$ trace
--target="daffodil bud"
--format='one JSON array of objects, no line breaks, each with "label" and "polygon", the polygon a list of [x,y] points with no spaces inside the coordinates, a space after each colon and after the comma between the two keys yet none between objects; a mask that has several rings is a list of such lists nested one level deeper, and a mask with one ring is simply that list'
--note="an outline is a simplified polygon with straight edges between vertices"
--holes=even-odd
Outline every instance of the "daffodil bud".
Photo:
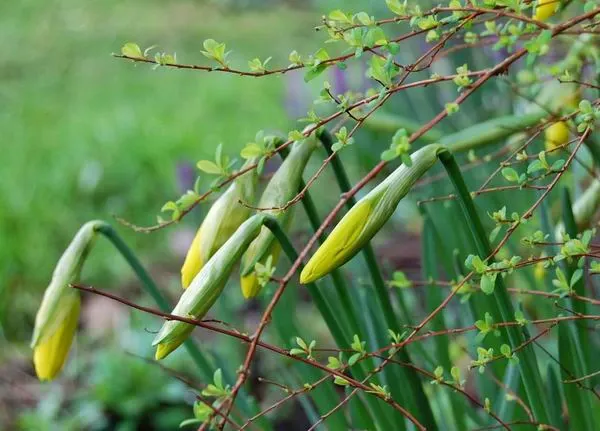
[{"label": "daffodil bud", "polygon": [[392,215],[401,199],[407,194],[418,179],[434,165],[440,152],[445,150],[444,146],[434,144],[423,147],[411,155],[412,165],[409,167],[403,164],[392,173],[381,183],[355,204],[336,226],[324,242],[310,259],[300,275],[300,282],[304,284],[312,282],[326,275],[352,258],[380,229]]},{"label": "daffodil bud", "polygon": [[[573,214],[578,231],[581,231],[589,227],[592,220],[596,212],[600,207],[600,180],[594,179],[593,181],[585,191],[574,203],[572,208]],[[562,236],[565,231],[564,225],[561,221],[555,228],[555,237],[557,241],[562,241]]]},{"label": "daffodil bud", "polygon": [[[258,208],[279,208],[285,205],[297,195],[304,169],[312,153],[319,143],[314,135],[304,140],[295,142],[289,154],[283,162],[266,187],[258,204]],[[260,290],[260,286],[253,273],[254,268],[257,262],[264,263],[269,255],[273,255],[273,264],[275,264],[279,255],[279,246],[273,234],[268,228],[263,226],[259,235],[252,243],[242,258],[241,273],[241,286],[244,297],[249,298],[256,296]],[[292,208],[285,210],[268,210],[263,212],[274,217],[284,229],[291,223]]]},{"label": "daffodil bud", "polygon": [[36,316],[34,331],[31,346],[34,350],[34,363],[37,375],[42,380],[51,380],[57,375],[66,360],[76,327],[79,314],[79,293],[68,285],[77,281],[96,234],[96,229],[104,222],[98,221],[92,221],[83,225],[61,257],[56,266],[50,283],[46,290],[41,304]]},{"label": "daffodil bud", "polygon": [[545,147],[546,151],[550,151],[556,148],[566,144],[569,140],[569,129],[567,125],[564,121],[559,121],[554,123],[545,129]]},{"label": "daffodil bud", "polygon": [[538,0],[537,5],[535,9],[534,15],[534,19],[541,21],[545,21],[556,13],[560,5],[560,0]]},{"label": "daffodil bud", "polygon": [[[202,319],[220,295],[229,277],[233,267],[252,241],[256,238],[260,231],[266,215],[259,214],[253,216],[246,220],[215,254],[209,259],[192,281],[190,285],[184,292],[171,314],[187,318]],[[157,346],[156,359],[162,359],[179,346],[186,339],[193,329],[193,325],[179,321],[172,320],[165,322],[153,342],[153,346]]]},{"label": "daffodil bud", "polygon": [[80,297],[77,295],[64,302],[64,306],[67,311],[65,317],[60,323],[54,332],[49,337],[45,339],[34,348],[34,367],[38,378],[42,381],[52,380],[56,377],[62,368],[68,355],[74,336],[77,326],[80,310]]},{"label": "daffodil bud", "polygon": [[[255,168],[237,178],[228,188],[214,203],[204,219],[193,240],[181,269],[182,285],[186,289],[191,282],[205,264],[251,214],[251,209],[239,203],[241,201],[250,205],[254,204],[254,199],[257,182],[257,174]],[[253,159],[249,159],[242,169],[257,161]]]}]

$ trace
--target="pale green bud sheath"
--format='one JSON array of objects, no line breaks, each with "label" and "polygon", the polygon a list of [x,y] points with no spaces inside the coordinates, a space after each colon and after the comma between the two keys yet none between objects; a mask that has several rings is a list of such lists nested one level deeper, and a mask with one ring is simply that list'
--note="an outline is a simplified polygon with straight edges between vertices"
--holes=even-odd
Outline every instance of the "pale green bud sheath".
[{"label": "pale green bud sheath", "polygon": [[[596,212],[600,207],[600,180],[595,179],[574,203],[572,209],[573,214],[578,231],[582,231],[589,227],[592,220]],[[555,237],[556,241],[562,241],[562,236],[565,231],[565,227],[563,222],[560,222],[555,229]]]},{"label": "pale green bud sheath", "polygon": [[59,260],[53,273],[51,281],[44,294],[42,302],[36,316],[34,331],[31,346],[34,350],[34,361],[36,372],[40,380],[51,380],[58,374],[64,363],[68,354],[76,328],[79,314],[79,293],[68,286],[78,280],[84,263],[96,236],[96,229],[104,222],[98,221],[91,221],[82,226]]},{"label": "pale green bud sheath", "polygon": [[306,284],[322,278],[334,269],[344,264],[360,251],[365,244],[376,234],[392,215],[401,199],[408,193],[417,180],[429,170],[435,163],[440,152],[445,150],[444,146],[432,144],[419,149],[411,155],[412,165],[409,167],[403,164],[391,174],[387,178],[353,206],[337,225],[325,241],[310,259],[300,275],[300,283]]},{"label": "pale green bud sheath", "polygon": [[82,267],[91,247],[92,243],[96,236],[96,228],[104,223],[101,221],[90,221],[82,226],[59,260],[53,273],[51,281],[44,294],[42,302],[36,316],[35,327],[30,347],[35,347],[56,330],[68,313],[70,307],[63,307],[65,303],[71,304],[78,295],[76,291],[70,288],[69,284],[77,281]]},{"label": "pale green bud sheath", "polygon": [[[312,153],[318,145],[318,141],[314,135],[306,139],[294,143],[290,152],[267,185],[258,204],[258,208],[279,208],[285,205],[297,195],[303,172]],[[242,258],[241,273],[242,294],[247,298],[254,297],[259,293],[260,287],[253,273],[256,263],[265,261],[269,255],[273,255],[273,264],[279,255],[277,243],[273,234],[268,228],[263,227],[259,235]],[[285,210],[267,210],[261,212],[275,218],[280,225],[285,227],[290,224],[292,208]]]},{"label": "pale green bud sheath", "polygon": [[[250,208],[241,204],[240,201],[250,205],[254,203],[258,175],[256,169],[252,170],[238,177],[214,203],[208,212],[196,234],[187,254],[181,270],[182,280],[182,287],[187,288],[193,279],[204,265],[210,258],[251,214]],[[250,159],[243,165],[242,169],[256,163],[256,159]]]},{"label": "pale green bud sheath", "polygon": [[[233,267],[252,241],[256,238],[260,231],[266,215],[258,214],[247,219],[215,254],[205,264],[182,295],[178,303],[170,314],[188,318],[202,319],[220,295],[231,273]],[[182,344],[195,326],[179,321],[166,321],[153,342],[153,346],[157,346],[156,358],[161,359]]]}]

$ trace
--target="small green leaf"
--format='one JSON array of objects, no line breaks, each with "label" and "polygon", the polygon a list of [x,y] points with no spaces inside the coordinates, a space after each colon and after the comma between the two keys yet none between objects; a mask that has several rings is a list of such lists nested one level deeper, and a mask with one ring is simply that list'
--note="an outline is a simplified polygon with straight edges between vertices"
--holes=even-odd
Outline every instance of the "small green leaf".
[{"label": "small green leaf", "polygon": [[349,384],[348,380],[345,379],[339,376],[335,376],[334,380],[334,384],[342,386],[348,386]]},{"label": "small green leaf", "polygon": [[221,174],[222,172],[218,165],[211,161],[207,160],[202,160],[197,163],[198,170],[199,169],[204,172],[210,174]]},{"label": "small green leaf", "polygon": [[240,153],[241,157],[245,159],[249,159],[257,157],[263,155],[263,150],[260,145],[259,145],[255,143],[249,143],[242,149]]},{"label": "small green leaf", "polygon": [[507,181],[512,182],[518,182],[519,180],[519,175],[515,170],[515,169],[508,167],[504,167],[501,172],[503,176]]},{"label": "small green leaf", "polygon": [[188,426],[191,425],[198,425],[203,423],[203,420],[194,418],[191,418],[189,419],[184,420],[179,424],[179,428],[183,428]]},{"label": "small green leaf", "polygon": [[358,360],[363,355],[360,353],[355,353],[349,358],[348,363],[349,366],[353,366]]},{"label": "small green leaf", "polygon": [[144,58],[144,56],[138,44],[131,42],[127,42],[129,43],[124,44],[121,50],[122,55],[132,58]]},{"label": "small green leaf", "polygon": [[497,273],[492,274],[494,275],[488,274],[484,274],[481,278],[480,287],[483,292],[488,295],[492,294],[494,291],[495,285],[495,281]]},{"label": "small green leaf", "polygon": [[326,70],[328,66],[327,64],[319,63],[319,64],[307,70],[307,71],[304,76],[304,80],[305,82],[309,82],[314,79],[320,75]]}]

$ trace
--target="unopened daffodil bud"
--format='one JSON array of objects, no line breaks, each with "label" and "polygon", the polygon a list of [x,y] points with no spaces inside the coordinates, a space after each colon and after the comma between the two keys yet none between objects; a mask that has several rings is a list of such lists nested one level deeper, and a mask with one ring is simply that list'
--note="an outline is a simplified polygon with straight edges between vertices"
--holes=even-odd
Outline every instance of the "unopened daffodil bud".
[{"label": "unopened daffodil bud", "polygon": [[38,344],[34,349],[34,365],[36,374],[41,381],[46,381],[54,379],[63,367],[69,352],[77,326],[80,310],[80,300],[79,296],[74,296],[71,301],[71,305],[65,305],[67,312],[65,317],[60,323],[52,335],[51,335]]},{"label": "unopened daffodil bud", "polygon": [[546,151],[550,151],[562,146],[566,144],[569,140],[569,129],[565,121],[559,121],[554,123],[545,129],[545,147]]},{"label": "unopened daffodil bud", "polygon": [[[600,207],[600,180],[595,179],[574,203],[572,207],[573,214],[578,231],[586,230],[590,225],[596,213]],[[562,241],[562,236],[565,231],[563,222],[560,222],[555,229],[555,239],[558,241]]]},{"label": "unopened daffodil bud", "polygon": [[[171,314],[192,319],[201,319],[218,299],[231,273],[233,267],[252,241],[256,238],[260,231],[266,215],[258,214],[247,219],[225,243],[206,263],[194,278],[189,286],[184,292]],[[157,346],[156,359],[162,359],[179,346],[190,334],[195,326],[181,321],[172,320],[164,323],[161,329],[153,342],[153,346]]]},{"label": "unopened daffodil bud", "polygon": [[434,165],[440,152],[446,150],[442,145],[430,144],[411,154],[412,165],[410,167],[403,164],[391,174],[387,178],[353,206],[336,226],[324,242],[310,259],[300,275],[300,282],[304,284],[312,282],[326,275],[349,260],[364,247],[392,215],[401,199],[408,193],[417,180]]},{"label": "unopened daffodil bud", "polygon": [[[240,279],[240,284],[242,293],[245,298],[253,298],[260,292],[261,286],[259,282],[256,274],[254,271],[250,271],[247,275],[242,275]],[[274,241],[272,244],[268,254],[266,254],[266,259],[270,254],[272,257],[272,263],[277,262],[280,256],[281,251],[281,247],[277,241]],[[250,246],[247,252],[251,252]],[[287,221],[292,217],[288,217]],[[292,211],[293,209],[288,210]],[[283,229],[286,230],[286,227]]]},{"label": "unopened daffodil bud", "polygon": [[[253,205],[257,181],[256,168],[238,177],[214,203],[208,212],[194,238],[188,252],[181,270],[182,286],[186,289],[203,266],[210,258],[229,238],[250,215],[252,211],[246,206],[241,204],[240,201],[249,205]],[[249,159],[242,169],[256,162],[256,159]]]},{"label": "unopened daffodil bud", "polygon": [[83,225],[61,257],[56,266],[50,283],[46,290],[41,304],[36,316],[34,331],[31,342],[31,346],[34,350],[34,364],[39,380],[51,380],[58,374],[64,363],[68,354],[76,328],[79,314],[79,293],[68,285],[78,281],[81,270],[96,235],[96,229],[104,223],[100,221],[92,221]]},{"label": "unopened daffodil bud", "polygon": [[535,8],[534,19],[541,21],[545,21],[555,14],[558,9],[560,5],[560,0],[538,0],[537,5]]},{"label": "unopened daffodil bud", "polygon": [[[294,143],[290,152],[267,185],[258,204],[258,208],[280,208],[285,205],[297,195],[305,167],[312,153],[319,143],[314,135],[306,139]],[[264,264],[269,255],[273,256],[273,265],[276,264],[279,253],[279,246],[273,234],[268,228],[263,226],[259,235],[252,243],[242,258],[241,273],[241,286],[244,297],[249,298],[256,296],[259,292],[261,287],[253,273],[255,265],[259,262]],[[284,229],[291,223],[292,207],[282,211],[278,209],[262,211],[275,218]]]}]

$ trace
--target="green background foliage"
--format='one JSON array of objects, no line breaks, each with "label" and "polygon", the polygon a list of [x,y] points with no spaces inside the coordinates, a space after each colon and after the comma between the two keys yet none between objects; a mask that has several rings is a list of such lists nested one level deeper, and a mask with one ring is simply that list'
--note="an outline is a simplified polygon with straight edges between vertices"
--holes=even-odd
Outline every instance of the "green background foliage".
[{"label": "green background foliage", "polygon": [[[327,31],[314,32],[322,14],[339,7],[357,12],[363,9],[379,18],[390,16],[384,2],[329,2],[312,6],[292,1],[80,2],[60,0],[43,3],[31,1],[0,3],[0,46],[6,54],[0,60],[0,198],[0,340],[9,347],[0,351],[0,377],[13,376],[0,381],[0,421],[21,429],[172,429],[191,415],[196,393],[227,395],[247,349],[240,341],[208,331],[193,331],[209,371],[179,349],[164,362],[155,363],[150,342],[162,321],[95,295],[86,294],[75,351],[57,382],[40,385],[34,379],[28,342],[35,312],[58,257],[83,222],[100,218],[112,223],[148,269],[171,304],[181,295],[179,269],[193,234],[216,194],[175,225],[145,236],[120,225],[112,218],[114,214],[140,225],[153,225],[163,203],[176,199],[200,178],[200,191],[208,190],[216,177],[195,168],[197,160],[212,160],[219,143],[226,157],[236,157],[258,130],[281,135],[304,126],[295,121],[305,115],[313,98],[322,98],[311,115],[326,115],[338,109],[323,89],[323,81],[357,91],[391,88],[401,69],[367,53],[348,61],[348,69],[316,66],[310,71],[256,78],[214,72],[178,70],[112,58],[129,41],[170,55],[177,53],[177,63],[208,64],[225,42],[228,65],[247,71],[249,59],[274,57],[266,68],[287,66],[290,50],[324,60],[344,52],[334,44],[322,44]],[[542,93],[561,104],[564,94],[535,79],[556,80],[545,67],[570,49],[560,40],[538,68],[532,60],[548,47],[549,30],[529,43],[531,53],[507,75],[497,74],[460,106],[451,102],[476,79],[465,74],[492,66],[511,54],[500,48],[463,49],[435,61],[431,68],[411,74],[409,81],[429,78],[432,73],[463,76],[397,94],[381,109],[390,115],[368,124],[348,139],[351,123],[334,134],[332,151],[341,152],[310,190],[317,206],[298,205],[285,252],[276,264],[278,275],[288,270],[289,262],[341,196],[346,168],[353,185],[382,158],[390,163],[356,197],[363,196],[419,147],[437,140],[453,148],[467,184],[456,182],[458,167],[447,152],[414,187],[361,255],[315,285],[288,287],[263,338],[298,356],[342,367],[347,359],[352,378],[360,380],[378,363],[370,352],[393,342],[425,317],[471,269],[475,277],[431,323],[430,330],[476,326],[480,333],[426,339],[400,350],[396,358],[422,367],[420,376],[402,367],[389,367],[370,381],[372,390],[352,399],[348,417],[336,413],[327,423],[334,429],[345,429],[346,420],[365,428],[399,423],[405,429],[404,419],[383,403],[390,396],[427,421],[455,419],[451,429],[496,424],[489,412],[518,420],[527,418],[508,401],[504,390],[487,377],[493,373],[532,406],[536,417],[546,403],[525,393],[538,385],[559,386],[555,356],[581,376],[594,356],[583,327],[569,324],[538,342],[547,351],[536,358],[531,347],[512,353],[523,334],[521,327],[499,330],[497,322],[552,317],[560,313],[553,301],[570,306],[570,299],[552,296],[552,282],[561,293],[586,293],[581,269],[568,259],[587,247],[593,233],[562,248],[547,246],[563,269],[534,276],[534,267],[520,268],[523,259],[538,255],[544,238],[561,220],[573,237],[576,233],[568,196],[554,189],[531,221],[520,218],[541,193],[538,189],[517,186],[559,173],[569,150],[535,156],[544,148],[543,134],[531,141],[523,158],[498,172],[488,187],[514,187],[475,197],[476,208],[469,207],[468,191],[475,190],[498,168],[499,150],[515,150],[513,131],[540,125],[546,114],[523,114]],[[146,305],[155,305],[107,240],[100,239],[89,258],[81,280]],[[209,315],[244,331],[252,332],[278,286],[270,282],[254,301],[244,301],[239,291],[236,271]],[[336,405],[339,393],[352,390],[340,376],[280,409],[256,425],[295,423],[301,428]],[[262,352],[253,363],[253,377],[274,375],[292,389],[317,380],[321,372],[298,362]],[[281,388],[251,380],[235,404],[246,418],[257,412],[252,403],[256,398],[263,408],[281,398]],[[589,181],[590,154],[584,148],[559,184],[577,198]],[[400,64],[408,64],[432,46],[432,41],[412,37],[390,52]],[[586,407],[589,394],[571,386],[563,394],[571,412],[581,411],[585,421],[599,420]],[[410,134],[445,108],[450,115],[416,142],[409,142]],[[491,249],[513,225],[520,228],[497,255],[497,262],[482,262]],[[442,199],[417,207],[414,200],[456,193],[462,201]],[[462,395],[463,376],[481,404],[476,408]],[[305,181],[327,154],[319,147],[305,173]],[[541,296],[508,295],[506,287],[542,290]],[[552,401],[552,424],[560,423],[561,392]],[[350,354],[329,357],[318,348],[338,345]],[[265,166],[263,186],[279,164],[277,156]],[[414,19],[413,28],[437,25],[436,17]],[[585,112],[591,124],[600,114],[588,101]],[[28,395],[11,399],[1,395],[25,387]],[[594,101],[598,93],[589,87],[580,96]],[[385,27],[389,35],[408,30],[404,27]],[[566,354],[571,347],[583,349],[581,357]],[[356,19],[336,11],[332,20]],[[581,336],[581,343],[566,330],[575,328]],[[204,162],[205,171],[215,171],[213,162]],[[494,353],[501,357],[485,368]],[[211,411],[193,412],[204,419]],[[360,23],[372,19],[362,11]],[[211,391],[211,373],[218,368]],[[428,279],[444,280],[438,287]],[[473,32],[462,40],[475,41]]]},{"label": "green background foliage", "polygon": [[[257,80],[217,74],[203,75],[186,71],[153,70],[110,58],[110,53],[119,51],[124,40],[135,40],[148,46],[158,44],[160,50],[179,51],[178,60],[197,61],[202,40],[211,37],[226,40],[237,48],[232,61],[242,52],[264,58],[270,54],[287,58],[288,46],[306,47],[313,36],[314,12],[277,5],[262,9],[231,9],[204,2],[79,2],[68,0],[41,2],[3,2],[0,6],[0,48],[7,53],[0,61],[0,125],[3,153],[0,168],[0,235],[1,321],[7,338],[28,337],[23,320],[30,321],[56,260],[78,227],[89,218],[109,219],[116,214],[143,224],[152,224],[163,202],[182,192],[177,182],[177,166],[211,156],[219,142],[233,155],[261,129],[284,130],[291,124],[284,107],[285,81],[281,79]],[[127,239],[148,260],[171,265],[169,233],[158,233],[151,238],[124,230]],[[100,247],[85,271],[97,281],[113,281],[125,272],[120,258]]]}]

